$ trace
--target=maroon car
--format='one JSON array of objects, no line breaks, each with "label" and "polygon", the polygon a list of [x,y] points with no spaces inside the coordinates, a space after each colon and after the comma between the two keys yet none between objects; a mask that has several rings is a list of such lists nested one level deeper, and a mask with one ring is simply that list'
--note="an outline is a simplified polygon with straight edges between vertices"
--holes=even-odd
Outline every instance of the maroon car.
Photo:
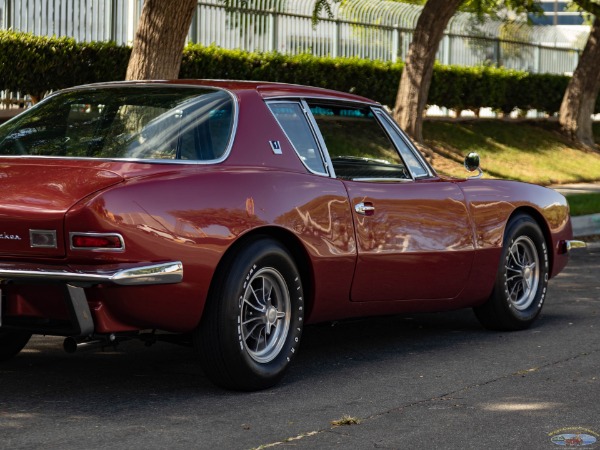
[{"label": "maroon car", "polygon": [[541,312],[549,279],[559,273],[567,263],[569,248],[574,244],[566,199],[551,189],[504,180],[454,179],[439,177],[379,104],[358,96],[315,88],[272,83],[179,80],[168,82],[131,82],[90,85],[61,91],[0,127],[0,279],[1,297],[0,360],[15,356],[34,334],[65,337],[65,350],[88,345],[111,345],[128,338],[193,342],[208,377],[220,386],[244,390],[261,389],[278,382],[298,349],[304,324],[359,316],[448,310],[472,306],[485,328],[512,330],[527,328]]}]

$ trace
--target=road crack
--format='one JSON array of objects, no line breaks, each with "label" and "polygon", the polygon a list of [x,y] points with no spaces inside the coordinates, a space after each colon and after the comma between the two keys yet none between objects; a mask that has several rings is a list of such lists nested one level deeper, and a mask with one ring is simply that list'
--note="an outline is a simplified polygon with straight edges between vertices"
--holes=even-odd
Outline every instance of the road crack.
[{"label": "road crack", "polygon": [[[498,382],[503,381],[515,376],[519,376],[523,377],[540,371],[546,368],[569,362],[598,353],[600,349],[596,349],[583,352],[573,356],[534,367],[518,370],[490,380],[461,387],[461,388],[431,398],[415,401],[358,419],[361,423],[357,426],[384,416],[388,414],[424,405],[435,402],[462,399],[460,395],[473,389],[488,386]],[[275,442],[261,445],[251,450],[260,450],[288,444],[313,436],[328,432],[339,433],[340,426],[333,426],[325,428],[307,432]]]}]

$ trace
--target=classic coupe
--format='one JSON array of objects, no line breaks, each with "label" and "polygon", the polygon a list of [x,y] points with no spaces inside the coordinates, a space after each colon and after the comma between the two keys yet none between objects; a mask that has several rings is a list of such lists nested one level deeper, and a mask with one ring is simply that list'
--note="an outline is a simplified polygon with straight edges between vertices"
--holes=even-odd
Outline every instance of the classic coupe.
[{"label": "classic coupe", "polygon": [[[110,345],[126,339],[182,341],[194,345],[207,377],[222,387],[243,390],[266,389],[279,381],[298,350],[304,325],[361,316],[438,311],[472,307],[485,328],[516,331],[531,326],[543,307],[549,280],[566,266],[570,247],[575,246],[566,198],[551,189],[512,181],[483,179],[475,175],[461,180],[439,176],[379,103],[358,96],[317,88],[276,83],[197,80],[99,83],[60,91],[0,127],[0,360],[18,355],[33,334],[65,337],[64,349]],[[477,155],[470,155],[467,166],[478,170]]]}]

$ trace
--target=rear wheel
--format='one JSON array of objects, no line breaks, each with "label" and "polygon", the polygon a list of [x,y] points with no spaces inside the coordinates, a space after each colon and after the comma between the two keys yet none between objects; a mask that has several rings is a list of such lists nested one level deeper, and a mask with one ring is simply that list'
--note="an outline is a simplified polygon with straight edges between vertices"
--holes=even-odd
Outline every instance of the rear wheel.
[{"label": "rear wheel", "polygon": [[18,354],[27,344],[31,337],[31,333],[19,331],[12,331],[0,330],[0,361],[4,361],[12,358]]},{"label": "rear wheel", "polygon": [[516,330],[528,328],[535,320],[541,311],[546,294],[549,274],[549,266],[547,245],[540,229],[536,222],[530,217],[526,215],[518,215],[511,220],[506,230],[502,255],[496,278],[496,282],[492,294],[487,302],[481,306],[475,308],[476,315],[480,322],[487,328],[497,330]]},{"label": "rear wheel", "polygon": [[304,309],[302,284],[296,265],[287,250],[274,240],[263,238],[250,243],[228,259],[222,270],[217,275],[206,305],[202,321],[194,336],[194,343],[199,353],[205,373],[216,384],[226,388],[244,390],[255,390],[267,388],[278,383],[298,349],[302,331]]}]

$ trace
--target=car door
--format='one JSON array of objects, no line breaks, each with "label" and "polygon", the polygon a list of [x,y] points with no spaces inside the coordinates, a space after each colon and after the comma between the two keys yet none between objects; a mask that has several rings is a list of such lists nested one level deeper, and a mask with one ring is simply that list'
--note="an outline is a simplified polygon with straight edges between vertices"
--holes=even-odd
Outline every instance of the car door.
[{"label": "car door", "polygon": [[348,193],[353,212],[357,246],[357,260],[350,300],[358,302],[421,299],[450,299],[456,297],[463,289],[470,273],[474,252],[473,232],[463,193],[456,183],[437,178],[386,113],[378,108],[313,101],[308,101],[308,105],[323,140],[332,174],[343,182]]}]

